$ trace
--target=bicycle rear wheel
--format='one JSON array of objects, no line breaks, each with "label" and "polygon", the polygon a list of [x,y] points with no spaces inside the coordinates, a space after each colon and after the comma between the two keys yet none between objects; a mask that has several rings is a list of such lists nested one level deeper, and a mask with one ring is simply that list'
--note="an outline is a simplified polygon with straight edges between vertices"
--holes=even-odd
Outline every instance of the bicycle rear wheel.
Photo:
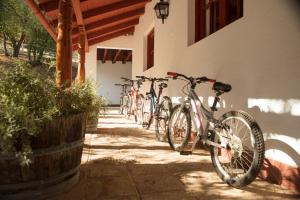
[{"label": "bicycle rear wheel", "polygon": [[184,148],[187,144],[190,138],[191,130],[191,117],[189,111],[186,107],[183,107],[183,109],[180,109],[182,105],[178,105],[176,106],[175,106],[171,114],[168,126],[167,133],[168,141],[170,146],[173,150],[180,151],[184,149]]},{"label": "bicycle rear wheel", "polygon": [[158,105],[157,114],[156,112],[155,128],[156,136],[157,140],[161,141],[165,141],[167,138],[167,134],[168,124],[170,117],[170,116],[172,109],[172,103],[170,98],[166,96],[164,96],[160,104]]},{"label": "bicycle rear wheel", "polygon": [[[224,114],[221,119],[222,124],[225,124],[226,130],[223,129],[223,132],[218,134],[212,134],[211,138],[214,142],[226,144],[226,148],[219,148],[212,146],[210,148],[212,163],[215,168],[217,173],[222,180],[233,187],[240,188],[249,184],[256,178],[263,164],[264,158],[264,141],[262,131],[254,119],[248,114],[242,111],[231,111]],[[226,140],[221,136],[226,135],[230,137]]]}]

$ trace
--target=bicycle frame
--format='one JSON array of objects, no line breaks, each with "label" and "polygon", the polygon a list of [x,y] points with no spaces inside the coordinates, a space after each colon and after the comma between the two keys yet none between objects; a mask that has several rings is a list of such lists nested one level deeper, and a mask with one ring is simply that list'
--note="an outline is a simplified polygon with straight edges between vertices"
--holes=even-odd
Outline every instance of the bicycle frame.
[{"label": "bicycle frame", "polygon": [[[180,114],[185,106],[190,111],[192,123],[194,123],[196,129],[197,135],[196,139],[195,139],[192,147],[192,151],[193,151],[198,141],[201,140],[205,143],[210,145],[215,146],[222,148],[224,148],[225,147],[221,145],[212,141],[208,140],[208,136],[209,128],[211,127],[210,123],[217,124],[220,122],[218,120],[214,118],[214,111],[216,111],[216,106],[219,101],[220,100],[218,96],[215,96],[214,102],[212,108],[211,106],[211,111],[210,111],[206,109],[193,88],[191,88],[188,95],[186,100],[181,104],[179,112]],[[203,121],[201,115],[204,116],[207,120],[205,127],[204,128]],[[176,124],[179,117],[179,114],[175,119]],[[198,104],[199,106],[196,105]]]}]

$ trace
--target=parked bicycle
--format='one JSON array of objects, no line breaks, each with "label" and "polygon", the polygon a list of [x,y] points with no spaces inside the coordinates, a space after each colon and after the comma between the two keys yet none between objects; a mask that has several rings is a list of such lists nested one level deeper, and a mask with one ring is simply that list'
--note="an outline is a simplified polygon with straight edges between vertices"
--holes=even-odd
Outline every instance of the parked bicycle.
[{"label": "parked bicycle", "polygon": [[129,96],[127,94],[127,88],[131,85],[127,84],[115,84],[115,86],[121,86],[122,88],[120,95],[120,114],[122,114],[127,115],[128,111],[128,102]]},{"label": "parked bicycle", "polygon": [[[214,118],[214,114],[217,110],[217,105],[220,101],[220,96],[224,93],[231,91],[231,86],[206,77],[200,77],[196,78],[173,72],[166,73],[176,79],[180,79],[188,82],[186,86],[188,95],[185,101],[179,105],[175,106],[171,115],[168,128],[168,140],[172,149],[179,151],[183,154],[191,154],[200,140],[205,144],[210,146],[210,152],[213,165],[217,173],[222,180],[231,186],[239,188],[250,184],[257,176],[263,164],[264,158],[264,141],[262,131],[254,118],[244,111],[230,111],[226,113],[219,119]],[[208,111],[199,99],[195,91],[196,86],[202,83],[213,83],[213,89],[216,93],[212,107]],[[196,133],[191,150],[185,150],[187,144],[190,140],[192,131]],[[206,125],[203,125],[203,119],[207,120]]]},{"label": "parked bicycle", "polygon": [[142,111],[142,107],[144,99],[144,97],[143,95],[139,93],[140,88],[143,83],[144,80],[140,79],[136,80],[129,79],[124,77],[121,77],[121,79],[130,84],[130,90],[127,92],[128,100],[126,103],[127,109],[128,107],[128,111],[126,114],[127,117],[130,118],[130,116],[134,116],[135,122],[138,122],[136,123],[141,124],[143,120]]},{"label": "parked bicycle", "polygon": [[[172,104],[171,99],[167,96],[163,96],[161,100],[161,96],[164,88],[167,88],[168,86],[165,82],[169,81],[167,80],[169,79],[161,78],[150,78],[143,76],[136,76],[136,77],[141,79],[150,81],[151,83],[150,87],[149,92],[146,93],[146,97],[143,106],[143,127],[147,129],[149,129],[152,123],[153,123],[153,119],[155,119],[155,128],[156,136],[157,140],[162,141],[166,140],[166,135],[167,127],[171,111],[172,111]],[[156,93],[154,87],[155,89],[155,84],[156,82],[160,84],[158,86],[159,90],[158,95]]]}]

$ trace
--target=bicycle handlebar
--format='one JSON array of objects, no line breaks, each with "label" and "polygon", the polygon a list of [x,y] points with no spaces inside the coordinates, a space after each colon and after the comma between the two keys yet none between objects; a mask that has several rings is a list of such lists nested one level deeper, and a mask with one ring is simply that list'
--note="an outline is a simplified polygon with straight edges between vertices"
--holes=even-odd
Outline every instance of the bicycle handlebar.
[{"label": "bicycle handlebar", "polygon": [[175,79],[178,77],[182,77],[191,82],[192,83],[194,83],[195,80],[197,84],[205,82],[215,83],[217,81],[214,79],[210,79],[204,76],[202,77],[196,77],[198,78],[190,77],[185,76],[187,75],[177,73],[175,72],[167,72],[167,75],[171,76],[174,80]]},{"label": "bicycle handlebar", "polygon": [[168,81],[168,79],[166,78],[151,78],[143,76],[136,76],[136,78],[139,78],[144,80],[155,81],[159,82]]}]

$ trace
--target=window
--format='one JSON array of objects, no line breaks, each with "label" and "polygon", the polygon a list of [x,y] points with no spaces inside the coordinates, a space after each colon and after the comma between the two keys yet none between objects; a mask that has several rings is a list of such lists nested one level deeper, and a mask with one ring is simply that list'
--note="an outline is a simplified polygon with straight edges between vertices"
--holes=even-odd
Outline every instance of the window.
[{"label": "window", "polygon": [[147,66],[145,70],[146,70],[154,66],[154,30],[153,28],[147,36]]},{"label": "window", "polygon": [[243,16],[243,0],[195,0],[195,42],[196,42],[215,32]]}]

